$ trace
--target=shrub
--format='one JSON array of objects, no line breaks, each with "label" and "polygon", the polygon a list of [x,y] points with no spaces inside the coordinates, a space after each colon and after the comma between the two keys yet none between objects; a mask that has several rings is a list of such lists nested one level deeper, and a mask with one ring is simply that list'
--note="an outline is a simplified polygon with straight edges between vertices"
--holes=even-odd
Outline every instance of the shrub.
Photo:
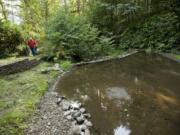
[{"label": "shrub", "polygon": [[19,31],[16,27],[12,26],[7,22],[0,22],[0,57],[7,56],[11,53],[15,52],[17,48],[17,47],[22,41],[21,35]]},{"label": "shrub", "polygon": [[56,57],[60,58],[71,59],[76,61],[89,60],[93,58],[109,54],[109,52],[113,50],[113,44],[112,39],[104,36],[100,36],[100,33],[97,28],[93,27],[87,22],[85,17],[79,16],[74,15],[66,13],[61,10],[61,11],[57,13],[55,17],[52,17],[47,26],[48,26],[47,31],[47,36],[50,41],[51,41],[53,48],[53,52],[55,53]]},{"label": "shrub", "polygon": [[136,26],[131,27],[122,37],[121,35],[120,43],[119,47],[125,49],[134,48],[139,49],[143,49],[154,50],[164,52],[179,52],[180,50],[180,48],[178,44],[176,43],[180,32],[178,31],[177,26],[178,22],[177,17],[174,13],[165,13],[167,14],[157,15],[154,16],[144,21],[146,22],[142,23],[141,23]]}]

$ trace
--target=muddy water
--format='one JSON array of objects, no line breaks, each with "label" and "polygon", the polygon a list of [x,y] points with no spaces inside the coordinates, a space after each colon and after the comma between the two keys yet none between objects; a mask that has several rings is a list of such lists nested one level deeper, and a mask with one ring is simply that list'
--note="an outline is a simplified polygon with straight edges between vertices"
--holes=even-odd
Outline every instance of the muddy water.
[{"label": "muddy water", "polygon": [[77,99],[84,103],[88,111],[92,116],[91,120],[94,126],[92,130],[94,135],[180,135],[180,63],[175,62],[166,58],[160,56],[156,54],[152,54],[138,53],[122,59],[118,59],[105,62],[87,65],[75,68],[61,79],[57,87],[59,93],[63,94],[73,99]]}]

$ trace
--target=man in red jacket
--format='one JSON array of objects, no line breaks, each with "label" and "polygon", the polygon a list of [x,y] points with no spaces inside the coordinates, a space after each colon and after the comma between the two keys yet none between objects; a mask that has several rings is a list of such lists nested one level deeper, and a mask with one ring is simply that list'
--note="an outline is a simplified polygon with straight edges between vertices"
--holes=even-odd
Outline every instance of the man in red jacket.
[{"label": "man in red jacket", "polygon": [[35,56],[37,53],[37,41],[32,38],[30,38],[27,43],[27,44],[30,48],[33,56]]}]

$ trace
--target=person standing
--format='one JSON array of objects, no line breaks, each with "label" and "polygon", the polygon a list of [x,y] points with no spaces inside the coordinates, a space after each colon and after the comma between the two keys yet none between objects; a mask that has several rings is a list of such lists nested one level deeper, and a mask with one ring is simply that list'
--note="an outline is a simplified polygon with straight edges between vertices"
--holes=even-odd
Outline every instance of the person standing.
[{"label": "person standing", "polygon": [[35,40],[31,37],[28,41],[27,44],[31,50],[33,56],[35,56],[37,53],[37,41]]}]

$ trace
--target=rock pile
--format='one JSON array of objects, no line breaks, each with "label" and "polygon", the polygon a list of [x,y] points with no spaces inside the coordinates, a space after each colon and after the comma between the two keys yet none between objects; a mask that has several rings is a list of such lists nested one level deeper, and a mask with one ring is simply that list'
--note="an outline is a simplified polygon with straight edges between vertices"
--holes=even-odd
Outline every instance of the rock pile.
[{"label": "rock pile", "polygon": [[69,101],[65,99],[67,98],[63,97],[59,97],[58,95],[56,102],[57,105],[61,107],[64,112],[64,117],[68,120],[72,122],[73,128],[71,130],[70,134],[73,135],[90,135],[90,130],[89,132],[90,127],[92,127],[93,126],[90,120],[91,116],[82,105],[80,102],[76,101]]},{"label": "rock pile", "polygon": [[49,73],[51,71],[60,71],[58,72],[63,73],[63,71],[60,67],[58,63],[57,63],[52,67],[48,67],[44,69],[41,69],[41,73],[44,74]]},{"label": "rock pile", "polygon": [[28,135],[70,135],[70,132],[73,127],[71,121],[68,120],[64,118],[64,112],[60,106],[56,104],[58,93],[50,90],[54,90],[52,89],[50,89],[45,95],[41,101],[37,109],[37,113],[35,114],[33,119],[32,119],[28,125],[28,127],[25,131],[25,134]]}]

